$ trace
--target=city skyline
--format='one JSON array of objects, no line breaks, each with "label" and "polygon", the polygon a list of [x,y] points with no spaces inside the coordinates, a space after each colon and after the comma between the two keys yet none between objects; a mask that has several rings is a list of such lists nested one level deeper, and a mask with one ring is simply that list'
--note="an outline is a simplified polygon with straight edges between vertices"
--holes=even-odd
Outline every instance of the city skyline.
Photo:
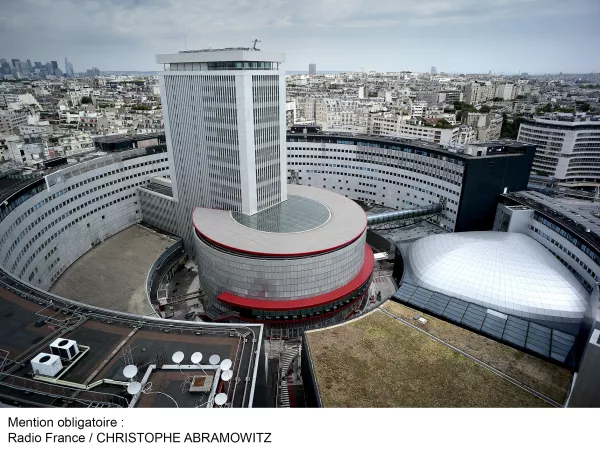
[{"label": "city skyline", "polygon": [[[317,2],[313,5],[291,3],[283,0],[227,1],[214,5],[204,2],[179,1],[177,6],[155,1],[91,2],[28,0],[20,2],[8,0],[3,7],[5,13],[0,20],[0,55],[6,58],[28,58],[32,60],[63,59],[67,54],[76,68],[97,66],[107,71],[158,71],[153,56],[156,51],[171,52],[194,48],[240,45],[249,47],[253,38],[261,39],[260,47],[267,51],[286,48],[287,60],[283,69],[290,71],[305,71],[313,61],[321,71],[397,71],[408,70],[426,72],[433,66],[446,73],[496,73],[513,74],[523,72],[533,74],[556,73],[587,73],[600,71],[597,61],[589,58],[600,43],[600,32],[595,24],[600,13],[600,4],[592,0],[577,0],[578,7],[555,1],[532,0],[525,2],[506,0],[483,6],[472,0],[460,0],[452,2],[429,2],[425,5],[398,2],[388,5],[368,5],[358,0],[350,0],[340,5],[333,2]],[[32,31],[13,40],[9,37],[19,31],[21,23],[32,23]]]}]

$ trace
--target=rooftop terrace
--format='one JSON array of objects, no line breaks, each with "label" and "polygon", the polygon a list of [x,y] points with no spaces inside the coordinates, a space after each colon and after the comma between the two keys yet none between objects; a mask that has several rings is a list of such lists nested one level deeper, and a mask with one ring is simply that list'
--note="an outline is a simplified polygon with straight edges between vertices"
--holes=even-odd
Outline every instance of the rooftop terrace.
[{"label": "rooftop terrace", "polygon": [[[262,343],[262,325],[251,326],[173,321],[116,313],[75,303],[37,291],[15,281],[4,278],[0,290],[0,373],[0,399],[7,404],[18,406],[67,407],[176,407],[215,407],[215,394],[227,393],[227,400],[224,407],[249,407],[253,406],[258,357]],[[58,337],[75,340],[81,352],[71,361],[62,360],[63,369],[55,376],[47,377],[32,372],[30,360],[41,352],[49,353],[49,344]],[[130,380],[123,375],[124,366],[132,364],[139,368],[135,380],[141,382],[143,389],[138,395],[131,396],[127,391]],[[211,355],[218,355],[220,361],[227,359],[232,361],[230,381],[220,379],[224,370]],[[190,382],[193,376],[206,377],[208,390],[195,392]],[[182,365],[174,364],[172,357],[177,352],[183,352]],[[200,363],[196,364],[191,360],[191,354],[202,352]]]},{"label": "rooftop terrace", "polygon": [[513,200],[525,205],[557,221],[563,226],[590,243],[600,253],[600,204],[588,201],[571,199],[550,197],[541,193],[532,191],[521,191],[502,195],[506,198]]},{"label": "rooftop terrace", "polygon": [[565,400],[570,380],[568,371],[506,346],[426,315],[425,324],[412,319],[416,312],[394,302],[387,302],[383,307],[367,315],[339,326],[307,332],[307,341],[323,406],[328,407],[531,407],[558,406]]}]

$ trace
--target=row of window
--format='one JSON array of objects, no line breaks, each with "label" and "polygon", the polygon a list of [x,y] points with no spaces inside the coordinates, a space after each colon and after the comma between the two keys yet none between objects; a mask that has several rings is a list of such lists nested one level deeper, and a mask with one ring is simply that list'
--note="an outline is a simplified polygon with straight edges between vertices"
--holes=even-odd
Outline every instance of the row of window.
[{"label": "row of window", "polygon": [[[25,192],[18,197],[12,200],[5,206],[3,206],[0,212],[0,222],[2,222],[10,213],[24,202],[38,193],[45,190],[45,184],[42,182],[37,186]],[[3,242],[0,242],[0,246],[1,246]]]},{"label": "row of window", "polygon": [[[135,196],[137,195],[133,193],[116,199],[99,206],[99,207],[89,211],[76,218],[49,237],[28,259],[21,271],[18,278],[22,278],[24,273],[40,252],[67,229],[95,213],[101,210]],[[72,210],[59,217],[48,226],[44,228],[44,232],[40,232],[35,236],[29,242],[22,250],[11,267],[11,273],[15,273],[14,272],[21,259],[26,252],[39,238],[43,236],[45,231],[54,225],[59,223],[68,216],[72,215],[74,210]],[[112,194],[104,194],[106,195],[113,195]]]},{"label": "row of window", "polygon": [[[555,240],[545,233],[537,228],[530,225],[529,228],[537,234],[543,237],[553,244],[561,250],[578,263],[592,276],[598,281],[600,281],[592,270],[588,268],[586,264],[578,258],[571,252]],[[550,249],[547,249],[560,260],[576,277],[586,288],[590,293],[593,287],[585,280],[581,274],[555,252]]]},{"label": "row of window", "polygon": [[573,235],[568,231],[548,220],[536,212],[534,215],[534,219],[549,228],[553,230],[568,240],[574,245],[580,249],[593,260],[596,264],[600,265],[600,258],[595,251],[585,244],[582,240],[577,237]]},{"label": "row of window", "polygon": [[[53,269],[60,261],[60,257],[58,257],[55,261],[54,260],[48,268],[48,270],[49,270]],[[37,266],[34,271],[31,272],[28,278],[29,282],[31,282],[33,278],[38,271]],[[39,280],[38,283],[42,281],[40,280]],[[54,282],[54,277],[53,280]]]},{"label": "row of window", "polygon": [[322,144],[331,143],[335,144],[360,146],[394,150],[406,153],[419,155],[447,162],[461,166],[464,166],[464,160],[458,158],[433,151],[379,142],[357,140],[339,139],[332,137],[318,136],[320,137],[301,138],[303,137],[288,137],[288,142],[302,142]]},{"label": "row of window", "polygon": [[[2,246],[6,240],[12,238],[13,241],[4,259],[4,264],[6,264],[13,251],[26,234],[51,214],[59,210],[66,205],[81,197],[111,185],[124,182],[124,181],[164,170],[166,168],[155,168],[148,171],[138,173],[115,180],[110,181],[100,186],[95,187],[73,196],[49,210],[32,222],[14,239],[13,233],[21,222],[34,211],[42,207],[51,201],[61,196],[67,192],[80,187],[94,180],[103,178],[109,174],[115,174],[116,170],[90,178],[59,191],[34,205],[34,206],[23,213],[11,226],[5,233],[0,243]],[[139,186],[143,182],[137,182],[110,192],[105,194],[104,197],[124,190],[128,188]],[[71,214],[82,207],[86,206],[93,201],[93,203],[104,196],[100,196],[84,204],[69,212]],[[39,235],[46,231],[47,227],[42,230],[37,234]],[[20,252],[22,253],[27,250],[29,244]]]},{"label": "row of window", "polygon": [[[463,167],[459,167],[455,172],[452,167],[448,167],[444,162],[449,162],[441,159],[439,163],[437,159],[431,162],[427,162],[420,159],[418,160],[411,156],[412,157],[394,154],[396,155],[390,155],[386,153],[378,151],[370,151],[350,150],[331,148],[292,147],[288,147],[288,151],[305,151],[309,150],[316,151],[320,153],[341,153],[385,158],[397,160],[401,162],[417,164],[424,166],[443,170],[454,175],[462,175]],[[349,159],[342,157],[328,156],[326,155],[322,158],[349,160],[354,160],[355,156]],[[300,157],[312,157],[309,155],[307,156],[291,154],[287,154],[289,158]],[[425,152],[421,155],[429,158],[433,158],[432,153]],[[451,164],[457,164],[454,162],[450,162]],[[462,164],[457,165],[462,166]]]},{"label": "row of window", "polygon": [[[441,197],[437,192],[430,191],[419,187],[413,186],[407,183],[402,183],[401,181],[389,180],[382,178],[343,172],[336,172],[317,170],[307,170],[307,174],[321,174],[342,175],[348,177],[354,177],[379,181],[405,187],[427,193],[436,196]],[[447,192],[457,197],[461,194],[458,192],[432,182],[419,179],[411,176],[399,175],[399,178],[417,182],[424,186],[430,186],[441,191]],[[398,177],[398,175],[384,171],[377,171],[380,173]],[[371,185],[368,187],[376,187],[376,185]],[[298,174],[302,172],[302,170],[298,170]],[[307,180],[311,180],[310,176]],[[362,185],[360,181],[358,185]],[[325,182],[328,179],[324,178]]]},{"label": "row of window", "polygon": [[[101,178],[123,172],[132,168],[136,168],[150,164],[154,164],[167,161],[167,158],[154,161],[147,161],[143,163],[139,163],[128,167],[114,170],[89,178],[59,191],[54,194],[49,196],[37,203],[19,216],[6,232],[0,241],[0,246],[3,246],[6,241],[13,238],[12,234],[17,230],[17,226],[31,214],[53,200],[72,190],[76,189]],[[156,168],[126,176],[103,184],[101,188],[145,175],[158,172],[167,169],[168,165],[164,167]],[[94,191],[98,190],[98,186],[80,194],[64,202],[59,204],[49,212],[53,212],[61,208],[75,199]],[[23,230],[8,252],[12,251],[18,241],[33,227],[31,223],[26,230]],[[33,223],[33,226],[38,223],[41,219],[47,217],[48,212],[39,219]],[[40,186],[42,187],[34,189],[36,193],[41,192],[45,185]],[[22,197],[30,198],[31,195],[24,194]],[[141,183],[138,183],[134,186],[137,186]],[[19,202],[20,205],[24,200]]]},{"label": "row of window", "polygon": [[[13,235],[19,225],[33,212],[47,205],[48,203],[74,189],[79,188],[93,181],[137,167],[163,162],[167,162],[167,158],[159,160],[148,161],[109,171],[98,176],[94,176],[61,190],[37,203],[22,214],[5,233],[0,243],[1,246],[10,239],[14,239],[9,250],[5,256],[4,262],[5,266],[17,245],[28,233],[54,213],[58,213],[62,207],[82,197],[94,192],[139,176],[152,174],[168,168],[167,166],[153,169],[135,174],[126,176],[89,189],[76,195],[52,207],[21,231],[20,235],[15,240]],[[147,181],[128,184],[128,186],[119,188],[96,197],[66,212],[47,225],[34,236],[21,251],[12,266],[11,270],[13,274],[25,254],[39,238],[43,236],[55,225],[67,217],[103,198],[114,195],[127,189],[139,186]],[[37,248],[35,252],[28,259],[19,276],[21,279],[28,267],[50,242],[65,230],[91,214],[136,195],[133,193],[107,203],[77,218],[53,235]],[[56,250],[55,246],[45,257],[47,261]],[[38,193],[46,186],[43,184],[34,192]],[[31,192],[21,197],[31,198]]]}]

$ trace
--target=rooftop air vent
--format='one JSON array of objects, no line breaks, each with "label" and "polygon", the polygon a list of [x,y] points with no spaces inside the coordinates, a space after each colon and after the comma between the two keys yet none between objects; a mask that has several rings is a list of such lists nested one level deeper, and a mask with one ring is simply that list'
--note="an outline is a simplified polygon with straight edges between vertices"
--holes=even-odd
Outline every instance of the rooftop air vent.
[{"label": "rooftop air vent", "polygon": [[74,358],[79,352],[78,346],[76,341],[62,338],[58,338],[50,344],[50,349],[52,354],[57,356],[64,360],[70,360]]},{"label": "rooftop air vent", "polygon": [[31,363],[33,371],[40,375],[52,377],[56,376],[63,368],[61,360],[59,356],[45,353],[41,353],[31,360]]}]

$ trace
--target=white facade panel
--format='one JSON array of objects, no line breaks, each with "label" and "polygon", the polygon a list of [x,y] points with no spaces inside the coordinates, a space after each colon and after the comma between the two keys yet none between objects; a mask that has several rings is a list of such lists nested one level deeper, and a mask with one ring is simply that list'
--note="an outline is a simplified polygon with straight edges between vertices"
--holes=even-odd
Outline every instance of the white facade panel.
[{"label": "white facade panel", "polygon": [[[145,155],[96,168],[88,163],[82,163],[82,172],[65,180],[60,171],[53,173],[52,185],[30,197],[13,210],[0,224],[0,263],[7,272],[39,288],[48,289],[56,280],[76,259],[107,238],[141,221],[142,217],[138,194],[138,187],[144,185],[150,177],[168,175],[168,163],[166,154]],[[72,172],[76,165],[64,170]]]}]

